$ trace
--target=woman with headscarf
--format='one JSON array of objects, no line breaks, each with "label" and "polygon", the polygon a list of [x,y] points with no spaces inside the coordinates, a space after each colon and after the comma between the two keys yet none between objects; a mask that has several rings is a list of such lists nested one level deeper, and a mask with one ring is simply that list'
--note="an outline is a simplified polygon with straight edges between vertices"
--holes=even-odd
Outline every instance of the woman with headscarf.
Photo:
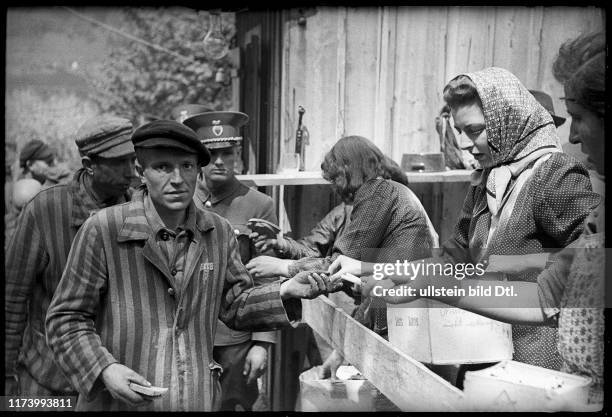
[{"label": "woman with headscarf", "polygon": [[[491,255],[521,255],[561,249],[575,241],[582,232],[585,218],[601,199],[592,191],[588,172],[580,162],[562,152],[552,118],[515,76],[506,70],[494,67],[456,77],[448,83],[444,90],[444,99],[450,106],[456,128],[470,139],[474,145],[471,152],[483,168],[473,173],[472,182],[452,237],[442,245],[443,257],[440,262],[484,264]],[[562,361],[557,350],[557,329],[516,324],[512,328],[514,360],[552,369],[559,369]],[[360,264],[342,257],[330,269],[362,274]],[[536,282],[537,272],[506,274],[509,281]],[[445,280],[420,276],[413,281],[416,285],[440,284]],[[396,298],[388,302],[405,302],[408,298]],[[453,279],[454,284],[472,284]]]}]

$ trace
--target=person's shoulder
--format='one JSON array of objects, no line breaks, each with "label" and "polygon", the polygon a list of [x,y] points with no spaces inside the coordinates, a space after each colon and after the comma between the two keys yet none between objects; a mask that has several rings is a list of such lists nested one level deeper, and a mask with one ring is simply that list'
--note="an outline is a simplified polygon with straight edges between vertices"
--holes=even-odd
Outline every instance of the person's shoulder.
[{"label": "person's shoulder", "polygon": [[[129,201],[102,208],[93,213],[86,221],[109,230],[119,230],[123,227],[124,221],[134,212],[132,211],[136,204],[134,200]],[[143,220],[144,218],[144,214],[142,214]]]},{"label": "person's shoulder", "polygon": [[241,186],[245,191],[245,198],[255,203],[264,204],[273,203],[273,199],[268,195],[248,186],[241,181]]},{"label": "person's shoulder", "polygon": [[41,206],[46,206],[50,204],[55,204],[59,200],[64,200],[72,197],[73,191],[73,183],[59,183],[46,188],[42,188],[31,201],[34,207]]},{"label": "person's shoulder", "polygon": [[212,211],[199,208],[196,204],[196,210],[197,222],[199,226],[203,233],[212,228],[217,228],[221,230],[225,229],[228,230],[233,231],[232,225],[227,219]]},{"label": "person's shoulder", "polygon": [[563,152],[555,152],[536,169],[536,177],[541,181],[548,181],[557,177],[561,178],[569,172],[576,173],[583,175],[585,179],[589,179],[588,170],[584,164],[574,157]]},{"label": "person's shoulder", "polygon": [[566,170],[578,168],[588,174],[588,172],[585,165],[575,157],[564,152],[554,152],[542,166],[550,170],[550,169],[561,170],[566,169]]}]

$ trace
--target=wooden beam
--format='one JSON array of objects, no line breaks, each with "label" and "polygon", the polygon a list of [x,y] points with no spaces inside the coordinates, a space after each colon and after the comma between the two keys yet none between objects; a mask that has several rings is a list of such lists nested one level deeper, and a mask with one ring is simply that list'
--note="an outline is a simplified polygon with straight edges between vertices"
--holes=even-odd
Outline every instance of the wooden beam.
[{"label": "wooden beam", "polygon": [[386,396],[403,411],[465,411],[467,407],[463,392],[455,387],[420,363],[402,352],[378,335],[366,328],[351,317],[327,298],[322,296],[312,300],[303,300],[303,320],[315,331],[335,348],[373,384]]},{"label": "wooden beam", "polygon": [[[307,185],[328,184],[328,181],[322,178],[320,171],[302,171],[302,172],[279,174],[258,174],[238,175],[237,178],[241,181],[252,181],[258,186],[293,185]],[[407,172],[406,174],[410,183],[440,183],[469,182],[472,170],[450,170],[441,172],[421,172],[423,173]]]}]

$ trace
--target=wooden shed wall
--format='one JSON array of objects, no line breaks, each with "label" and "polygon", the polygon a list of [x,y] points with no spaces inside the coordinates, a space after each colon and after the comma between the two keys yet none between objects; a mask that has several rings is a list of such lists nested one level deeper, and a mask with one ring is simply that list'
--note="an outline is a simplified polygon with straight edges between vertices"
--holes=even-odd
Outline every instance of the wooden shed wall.
[{"label": "wooden shed wall", "polygon": [[[302,105],[307,110],[303,121],[310,133],[310,144],[306,149],[305,163],[307,170],[318,170],[323,156],[340,136],[356,134],[370,138],[385,152],[399,163],[403,153],[439,151],[439,143],[434,124],[434,118],[443,104],[442,90],[447,81],[456,75],[490,66],[499,66],[510,70],[529,88],[547,91],[553,97],[556,113],[566,117],[564,105],[559,98],[563,96],[562,86],[552,77],[551,66],[561,43],[583,32],[600,29],[605,26],[605,10],[593,7],[381,7],[361,8],[319,7],[304,14],[307,24],[299,25],[296,12],[284,23],[281,92],[281,153],[294,148],[293,140],[297,123],[297,106]],[[568,142],[569,122],[559,130],[562,141]]]}]

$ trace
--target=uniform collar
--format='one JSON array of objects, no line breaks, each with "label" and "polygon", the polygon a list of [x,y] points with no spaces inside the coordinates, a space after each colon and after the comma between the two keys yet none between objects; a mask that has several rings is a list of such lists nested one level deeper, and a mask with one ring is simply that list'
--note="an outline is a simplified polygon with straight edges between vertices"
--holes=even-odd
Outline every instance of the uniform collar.
[{"label": "uniform collar", "polygon": [[[160,229],[155,227],[163,224],[160,219],[157,225],[152,227],[147,220],[145,212],[145,199],[148,195],[146,187],[142,186],[134,193],[133,197],[128,206],[128,212],[125,218],[117,239],[120,243],[133,240],[148,240],[150,236],[154,236]],[[193,235],[193,240],[198,241],[201,233],[214,229],[214,225],[210,218],[210,215],[202,210],[197,210],[192,200],[188,210],[188,217],[185,229],[196,231]],[[155,211],[155,215],[159,216]]]},{"label": "uniform collar", "polygon": [[230,182],[222,189],[215,192],[207,188],[204,178],[201,177],[199,178],[196,193],[199,199],[203,202],[210,201],[213,205],[234,195],[239,191],[242,185],[240,181],[234,176]]}]

